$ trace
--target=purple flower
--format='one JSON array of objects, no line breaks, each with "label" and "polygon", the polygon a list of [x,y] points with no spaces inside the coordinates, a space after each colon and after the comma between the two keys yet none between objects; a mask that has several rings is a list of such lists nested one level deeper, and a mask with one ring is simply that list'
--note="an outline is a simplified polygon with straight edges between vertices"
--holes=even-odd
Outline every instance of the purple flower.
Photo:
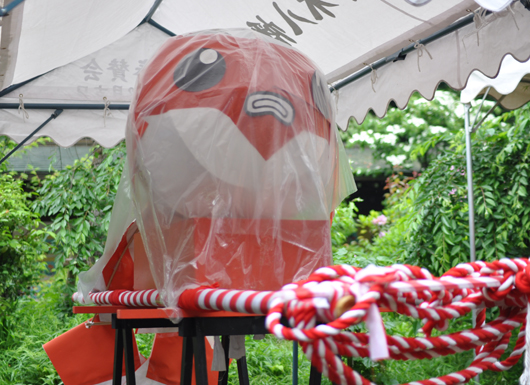
[{"label": "purple flower", "polygon": [[450,168],[451,171],[454,170],[454,166],[452,165]]},{"label": "purple flower", "polygon": [[379,235],[379,237],[384,237],[386,234],[386,232],[380,232]]},{"label": "purple flower", "polygon": [[460,175],[465,176],[465,172],[464,171],[460,173],[462,174]]},{"label": "purple flower", "polygon": [[454,187],[449,193],[449,195],[454,195],[457,191],[456,187],[455,189]]},{"label": "purple flower", "polygon": [[387,217],[384,215],[379,215],[379,216],[372,220],[372,222],[373,224],[382,226],[386,224],[387,222]]}]

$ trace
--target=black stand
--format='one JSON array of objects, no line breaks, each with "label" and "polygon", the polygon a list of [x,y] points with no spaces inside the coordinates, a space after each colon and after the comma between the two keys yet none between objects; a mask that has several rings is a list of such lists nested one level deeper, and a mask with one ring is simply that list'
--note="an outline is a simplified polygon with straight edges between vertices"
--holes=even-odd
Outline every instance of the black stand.
[{"label": "black stand", "polygon": [[[133,328],[150,328],[179,327],[179,335],[183,337],[183,346],[181,372],[181,385],[191,385],[192,371],[194,366],[197,385],[208,385],[205,343],[205,336],[222,336],[222,343],[225,353],[226,372],[219,372],[218,385],[226,385],[228,381],[228,366],[229,362],[228,355],[230,340],[230,336],[241,335],[268,334],[268,330],[265,327],[265,316],[227,317],[207,317],[185,318],[177,325],[166,319],[159,318],[153,319],[118,319],[116,314],[112,314],[112,326],[116,331],[114,366],[113,385],[121,384],[123,359],[125,355],[125,368],[127,385],[136,385],[134,362],[133,339]],[[246,357],[242,356],[237,362],[239,381],[240,385],[249,385],[249,378]],[[310,377],[310,385],[320,385],[321,374],[312,367]]]}]

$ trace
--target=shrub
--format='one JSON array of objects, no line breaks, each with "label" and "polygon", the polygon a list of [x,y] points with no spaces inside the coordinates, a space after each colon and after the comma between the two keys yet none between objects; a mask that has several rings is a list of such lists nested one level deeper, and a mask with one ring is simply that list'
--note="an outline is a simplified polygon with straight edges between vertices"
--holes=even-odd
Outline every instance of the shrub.
[{"label": "shrub", "polygon": [[86,315],[69,316],[58,310],[61,299],[57,293],[45,288],[43,294],[36,298],[26,296],[19,299],[10,312],[11,327],[6,335],[0,339],[0,383],[6,385],[32,384],[39,385],[58,385],[62,383],[50,360],[42,347],[43,344],[63,333],[87,319]]},{"label": "shrub", "polygon": [[49,216],[53,221],[49,229],[55,233],[54,251],[56,258],[57,280],[63,283],[63,289],[66,302],[70,303],[68,299],[75,288],[75,280],[79,272],[89,269],[103,253],[106,238],[110,221],[110,216],[125,160],[125,143],[121,144],[111,149],[105,149],[96,145],[89,154],[62,171],[57,171],[46,177],[38,191],[40,198],[32,207],[41,215]]},{"label": "shrub", "polygon": [[[488,122],[475,134],[472,142],[476,240],[477,260],[494,260],[506,257],[520,257],[528,254],[530,245],[530,206],[528,202],[528,175],[530,171],[530,105],[519,110],[505,114]],[[428,268],[434,273],[442,273],[459,263],[469,261],[469,236],[467,186],[465,163],[465,148],[463,144],[463,132],[452,137],[450,150],[431,163],[430,167],[415,181],[408,197],[411,201],[408,225],[410,229],[407,239],[406,262]]]},{"label": "shrub", "polygon": [[38,281],[45,267],[44,262],[45,254],[49,249],[46,241],[49,234],[44,228],[39,216],[28,208],[30,195],[22,189],[23,180],[15,179],[13,174],[0,174],[0,341],[4,340],[8,332],[15,323],[10,315],[16,307],[18,298],[24,294],[30,293],[33,287]]},{"label": "shrub", "polygon": [[436,91],[436,98],[429,102],[418,94],[414,94],[405,109],[389,108],[384,118],[378,118],[373,114],[369,114],[361,125],[357,124],[352,118],[346,132],[341,135],[346,147],[358,147],[370,150],[375,160],[384,161],[376,167],[365,169],[352,165],[355,174],[375,175],[379,174],[390,175],[397,169],[410,170],[418,167],[422,170],[428,167],[429,163],[447,146],[451,134],[460,131],[464,124],[463,117],[455,113],[458,103],[458,96],[455,92],[443,91]]}]

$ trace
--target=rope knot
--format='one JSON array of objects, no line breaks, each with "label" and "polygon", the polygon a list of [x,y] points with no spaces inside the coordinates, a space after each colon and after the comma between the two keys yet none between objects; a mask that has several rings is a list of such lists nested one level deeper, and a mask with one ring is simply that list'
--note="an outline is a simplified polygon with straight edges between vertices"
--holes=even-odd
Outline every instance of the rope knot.
[{"label": "rope knot", "polygon": [[414,43],[414,47],[417,51],[418,53],[417,60],[417,64],[419,72],[421,72],[420,63],[420,58],[424,55],[424,51],[426,52],[431,60],[434,58],[432,56],[424,44],[422,44],[418,39],[417,41],[409,40]]},{"label": "rope knot", "polygon": [[19,104],[18,111],[19,115],[22,111],[23,120],[25,123],[25,119],[29,119],[29,115],[24,106],[23,94],[19,94]]},{"label": "rope knot", "polygon": [[523,270],[519,271],[515,276],[515,287],[521,292],[525,294],[530,294],[530,265],[526,265]]},{"label": "rope knot", "polygon": [[109,107],[111,103],[110,100],[107,99],[107,97],[103,97],[104,105],[103,118],[104,116],[104,127],[106,127],[106,118],[108,117],[112,117],[112,114]]},{"label": "rope knot", "polygon": [[378,77],[376,69],[374,69],[372,64],[364,63],[362,63],[366,66],[368,66],[370,67],[372,71],[371,74],[371,79],[370,77],[373,92],[375,93],[376,91],[374,86],[378,79]]}]

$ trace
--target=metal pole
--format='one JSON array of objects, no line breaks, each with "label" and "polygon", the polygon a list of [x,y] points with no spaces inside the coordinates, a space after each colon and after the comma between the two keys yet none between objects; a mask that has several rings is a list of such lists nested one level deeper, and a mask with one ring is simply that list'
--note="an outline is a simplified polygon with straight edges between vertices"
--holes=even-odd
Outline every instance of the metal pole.
[{"label": "metal pole", "polygon": [[6,16],[10,12],[17,6],[21,4],[24,0],[15,0],[2,8],[0,8],[0,17]]},{"label": "metal pole", "polygon": [[[473,189],[472,149],[471,146],[471,135],[473,128],[470,123],[470,110],[471,106],[469,102],[464,104],[465,110],[465,122],[466,144],[466,159],[467,163],[466,167],[467,181],[467,188],[469,220],[469,232],[470,254],[470,261],[475,263],[476,259],[475,236],[474,200]],[[475,308],[472,312],[472,323],[474,329],[476,327],[477,313]],[[480,378],[478,374],[474,379],[476,384],[479,384]],[[476,357],[475,352],[473,357]]]},{"label": "metal pole", "polygon": [[[342,79],[337,81],[330,86],[330,92],[337,90],[371,73],[372,69],[378,69],[391,62],[394,62],[398,60],[404,59],[407,54],[415,50],[416,41],[397,52],[384,58],[380,59],[373,63],[371,67],[366,67]],[[417,42],[421,44],[426,45],[447,35],[474,22],[474,13],[459,20],[445,28]],[[489,10],[486,14],[490,14]]]},{"label": "metal pole", "polygon": [[293,359],[292,378],[292,384],[294,385],[298,385],[298,343],[297,341],[293,341]]},{"label": "metal pole", "polygon": [[471,145],[471,134],[472,128],[470,125],[470,110],[471,106],[469,103],[465,103],[465,122],[466,144],[467,176],[467,187],[469,219],[469,232],[470,254],[470,261],[474,263],[476,259],[475,238],[475,228],[474,207],[473,184],[473,177]]},{"label": "metal pole", "polygon": [[[128,110],[130,106],[129,104],[110,104],[106,106],[105,104],[76,103],[25,103],[23,107],[27,110],[36,109],[47,109],[76,110],[103,110],[106,108],[110,110]],[[21,105],[18,103],[0,103],[0,109],[18,109]]]}]

